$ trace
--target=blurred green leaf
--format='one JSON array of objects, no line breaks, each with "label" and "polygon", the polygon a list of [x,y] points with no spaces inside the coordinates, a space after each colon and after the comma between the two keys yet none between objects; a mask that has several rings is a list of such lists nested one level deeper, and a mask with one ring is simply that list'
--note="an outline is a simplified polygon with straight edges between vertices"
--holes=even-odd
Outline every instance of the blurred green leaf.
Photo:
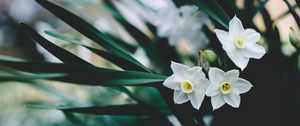
[{"label": "blurred green leaf", "polygon": [[44,0],[36,0],[39,4],[48,10],[59,18],[82,34],[95,42],[112,53],[125,59],[135,64],[145,71],[149,71],[148,69],[135,59],[126,51],[115,42],[108,37],[103,33],[94,27],[90,24],[74,14],[68,11],[63,8],[56,5],[48,1]]},{"label": "blurred green leaf", "polygon": [[143,71],[143,69],[137,65],[133,63],[122,57],[120,57],[111,53],[98,49],[85,45],[82,44],[76,40],[69,37],[52,32],[46,31],[45,33],[53,37],[63,40],[72,44],[74,44],[78,45],[83,46],[91,51],[96,54],[100,56],[114,64],[125,70],[139,71]]},{"label": "blurred green leaf", "polygon": [[[29,107],[43,109],[56,109],[61,110],[65,112],[88,114],[101,115],[115,115],[134,116],[142,116],[149,115],[151,114],[150,110],[147,106],[136,104],[115,105],[107,106],[99,107],[101,106],[83,107],[66,107],[54,106],[36,105],[29,105],[31,104],[25,106]],[[170,114],[170,112],[161,108],[162,110],[160,111],[164,111],[165,114]]]},{"label": "blurred green leaf", "polygon": [[[264,0],[266,1],[259,1],[258,5],[256,6],[255,7],[253,12],[251,12],[250,19],[251,19],[259,12],[264,8],[265,8],[265,6],[268,1],[269,0]],[[246,9],[246,11],[247,11],[247,10]]]},{"label": "blurred green leaf", "polygon": [[11,68],[27,72],[32,73],[71,73],[78,72],[85,73],[89,72],[106,71],[115,71],[111,69],[106,69],[92,66],[80,65],[76,64],[62,63],[41,62],[26,61],[19,59],[10,57],[8,58],[0,56],[0,64]]},{"label": "blurred green leaf", "polygon": [[44,38],[40,35],[33,29],[29,26],[25,24],[22,23],[20,24],[23,30],[29,35],[38,43],[42,46],[48,51],[56,57],[62,61],[66,63],[78,64],[91,65],[91,64],[82,59],[75,55],[70,52],[69,52],[50,42],[46,39]]},{"label": "blurred green leaf", "polygon": [[154,48],[154,42],[153,42],[149,39],[147,35],[146,35],[134,26],[132,25],[128,22],[123,20],[119,20],[119,21],[122,25],[127,31],[138,43],[141,47],[145,50],[146,54],[149,58],[156,66],[160,66],[161,69],[165,69],[168,65],[165,64],[161,61],[163,60],[159,54],[156,48]]},{"label": "blurred green leaf", "polygon": [[291,27],[290,26],[289,39],[291,43],[296,49],[299,54],[300,52],[300,34],[297,34],[293,28]]},{"label": "blurred green leaf", "polygon": [[300,8],[300,0],[296,0],[296,3],[299,8]]},{"label": "blurred green leaf", "polygon": [[284,0],[284,1],[288,7],[290,12],[293,16],[299,28],[300,28],[300,17],[299,16],[290,4],[287,0]]},{"label": "blurred green leaf", "polygon": [[222,25],[226,28],[228,28],[229,23],[230,19],[230,18],[217,2],[216,0],[193,0],[194,3],[203,11],[212,18]]},{"label": "blurred green leaf", "polygon": [[[30,69],[30,67],[26,68],[22,68],[23,62],[17,62],[13,66],[16,66],[18,63],[21,67],[16,67],[20,70],[23,70],[27,72],[44,72],[36,74],[12,75],[0,75],[0,81],[21,81],[21,82],[38,79],[44,79],[55,80],[64,82],[75,83],[83,85],[108,86],[157,86],[158,82],[164,81],[166,77],[162,75],[155,74],[142,72],[128,71],[120,71],[109,69],[99,68],[93,67],[96,69],[91,71],[84,70],[86,71],[75,71],[78,70],[83,70],[80,68],[73,70],[72,71],[72,67],[67,67],[68,71],[63,71],[63,66],[68,66],[64,64],[46,63],[41,63],[42,67],[38,67],[41,64],[37,63],[34,65],[38,66]],[[5,66],[11,66],[9,63],[6,62]],[[23,63],[26,65],[33,66],[33,64]],[[53,70],[58,70],[58,72]]]}]

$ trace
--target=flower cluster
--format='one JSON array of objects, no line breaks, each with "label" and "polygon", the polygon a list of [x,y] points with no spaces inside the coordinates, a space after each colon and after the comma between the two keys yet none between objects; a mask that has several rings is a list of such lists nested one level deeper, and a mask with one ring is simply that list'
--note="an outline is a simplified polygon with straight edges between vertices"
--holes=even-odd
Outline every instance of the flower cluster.
[{"label": "flower cluster", "polygon": [[217,109],[226,103],[233,107],[239,107],[240,102],[240,98],[239,94],[245,93],[245,92],[249,91],[252,86],[250,82],[239,77],[239,70],[232,70],[225,73],[225,72],[220,69],[216,68],[210,68],[209,73],[209,81],[205,76],[205,75],[200,66],[196,66],[191,68],[182,64],[172,62],[171,67],[173,74],[164,81],[163,85],[169,88],[174,90],[174,102],[177,104],[181,104],[190,101],[192,105],[195,109],[199,109],[203,100],[205,95],[211,97],[211,101],[213,109]]},{"label": "flower cluster", "polygon": [[[240,94],[248,92],[251,88],[252,84],[248,81],[239,77],[239,71],[235,69],[225,72],[220,69],[215,67],[211,67],[208,72],[208,79],[206,78],[201,66],[189,67],[179,63],[171,62],[171,67],[173,74],[164,81],[163,85],[173,90],[174,90],[174,102],[177,104],[181,104],[190,101],[192,105],[195,109],[199,109],[203,100],[205,96],[211,97],[211,103],[214,110],[219,108],[226,103],[231,106],[235,108],[239,107],[241,101]],[[244,29],[240,20],[236,16],[229,22],[229,32],[217,29],[215,30],[217,37],[221,43],[223,48],[228,55],[231,60],[242,70],[246,67],[248,63],[250,58],[260,59],[266,52],[264,48],[256,43],[260,38],[260,34],[254,30],[249,28],[248,29]]]}]

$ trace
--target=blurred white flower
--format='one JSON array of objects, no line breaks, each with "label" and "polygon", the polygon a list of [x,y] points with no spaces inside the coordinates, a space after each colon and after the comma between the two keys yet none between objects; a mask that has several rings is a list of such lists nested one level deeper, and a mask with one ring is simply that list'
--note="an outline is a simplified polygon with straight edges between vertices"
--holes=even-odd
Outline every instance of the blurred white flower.
[{"label": "blurred white flower", "polygon": [[154,20],[154,25],[157,26],[157,31],[158,36],[163,37],[167,37],[170,45],[175,46],[179,44],[177,43],[183,42],[187,42],[187,43],[191,49],[192,50],[197,53],[199,49],[202,49],[207,45],[208,41],[203,31],[201,30],[203,25],[209,22],[207,16],[203,13],[199,11],[197,11],[198,7],[191,5],[186,5],[179,8],[178,8],[171,2],[169,2],[169,6],[168,6],[157,11],[157,16],[155,22]]},{"label": "blurred white flower", "polygon": [[216,68],[210,68],[208,75],[209,75],[210,83],[211,83],[208,88],[206,92],[206,95],[211,97],[211,103],[213,107],[214,110],[217,109],[222,106],[226,103],[235,108],[239,108],[241,97],[240,99],[240,94],[247,92],[251,89],[252,86],[251,83],[244,79],[240,78],[239,77],[239,71],[237,70],[231,70],[225,73],[225,72],[220,69]]},{"label": "blurred white flower", "polygon": [[[186,43],[189,47],[187,53],[198,53],[199,49],[204,49],[209,41],[202,30],[203,25],[210,23],[209,17],[200,11],[197,11],[198,7],[190,5],[183,6],[179,8],[177,8],[173,1],[169,0],[157,0],[155,1],[141,0],[142,5],[136,2],[129,0],[122,0],[114,3],[123,3],[121,4],[116,4],[118,8],[119,8],[126,19],[149,36],[152,34],[148,34],[149,30],[147,28],[144,23],[147,22],[152,24],[157,27],[157,36],[164,37],[168,38],[168,41],[171,46],[178,46],[179,43]],[[126,11],[131,13],[125,13]]]},{"label": "blurred white flower", "polygon": [[11,3],[10,4],[8,10],[9,15],[13,17],[14,19],[18,21],[27,22],[32,21],[38,11],[39,8],[34,0],[13,0],[9,2]]},{"label": "blurred white flower", "polygon": [[175,62],[171,62],[171,68],[173,72],[174,73],[163,82],[163,85],[171,89],[175,90],[174,93],[174,102],[177,104],[181,104],[190,101],[192,105],[195,109],[199,109],[203,100],[205,95],[205,91],[207,90],[209,84],[209,80],[205,78],[205,74],[203,72],[201,67],[197,66],[190,68],[187,66]]},{"label": "blurred white flower", "polygon": [[242,70],[246,67],[248,63],[250,58],[260,59],[266,52],[265,48],[262,46],[256,43],[260,38],[260,34],[253,29],[250,28],[244,29],[241,21],[235,16],[234,17],[229,23],[229,32],[224,31],[219,29],[214,30],[223,48],[226,52],[229,57],[233,62],[236,66],[237,66]]}]

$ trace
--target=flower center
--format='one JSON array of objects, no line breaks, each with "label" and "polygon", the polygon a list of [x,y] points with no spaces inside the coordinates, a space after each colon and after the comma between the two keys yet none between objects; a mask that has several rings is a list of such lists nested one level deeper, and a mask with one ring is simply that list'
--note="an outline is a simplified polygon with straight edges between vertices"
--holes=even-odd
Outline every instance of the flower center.
[{"label": "flower center", "polygon": [[240,38],[238,38],[234,41],[234,45],[235,44],[237,48],[244,48],[246,43],[244,39]]},{"label": "flower center", "polygon": [[228,82],[223,82],[220,86],[220,90],[223,94],[227,94],[231,92],[231,84]]},{"label": "flower center", "polygon": [[193,83],[189,82],[191,81],[186,80],[182,82],[181,86],[181,90],[185,93],[190,93],[194,91],[194,87]]}]

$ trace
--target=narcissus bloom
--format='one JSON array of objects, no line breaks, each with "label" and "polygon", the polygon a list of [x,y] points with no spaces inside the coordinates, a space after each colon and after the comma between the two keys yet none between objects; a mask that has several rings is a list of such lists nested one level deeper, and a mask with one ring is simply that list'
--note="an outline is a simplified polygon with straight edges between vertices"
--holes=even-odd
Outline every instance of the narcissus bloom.
[{"label": "narcissus bloom", "polygon": [[177,104],[181,104],[190,101],[192,105],[195,109],[199,109],[203,100],[205,95],[205,91],[206,91],[209,85],[209,81],[206,77],[205,79],[205,75],[203,72],[201,67],[197,66],[190,68],[187,66],[175,62],[171,62],[171,68],[173,72],[174,73],[163,82],[163,85],[169,88],[174,90],[174,102]]},{"label": "narcissus bloom", "polygon": [[221,43],[223,48],[226,52],[229,57],[233,62],[236,66],[237,66],[242,70],[246,67],[248,63],[250,58],[260,59],[266,52],[265,48],[262,46],[256,43],[260,38],[260,34],[253,29],[250,28],[244,29],[241,21],[235,16],[229,23],[229,32],[224,31],[219,29],[214,30],[217,36],[217,37]]},{"label": "narcissus bloom", "polygon": [[206,92],[206,95],[211,97],[211,102],[214,110],[217,109],[222,106],[226,103],[235,108],[238,108],[240,104],[241,98],[240,99],[240,94],[247,92],[251,89],[252,86],[251,83],[244,79],[240,78],[239,77],[239,71],[237,70],[231,70],[225,73],[225,72],[220,69],[216,68],[210,68],[209,73],[210,84]]}]

